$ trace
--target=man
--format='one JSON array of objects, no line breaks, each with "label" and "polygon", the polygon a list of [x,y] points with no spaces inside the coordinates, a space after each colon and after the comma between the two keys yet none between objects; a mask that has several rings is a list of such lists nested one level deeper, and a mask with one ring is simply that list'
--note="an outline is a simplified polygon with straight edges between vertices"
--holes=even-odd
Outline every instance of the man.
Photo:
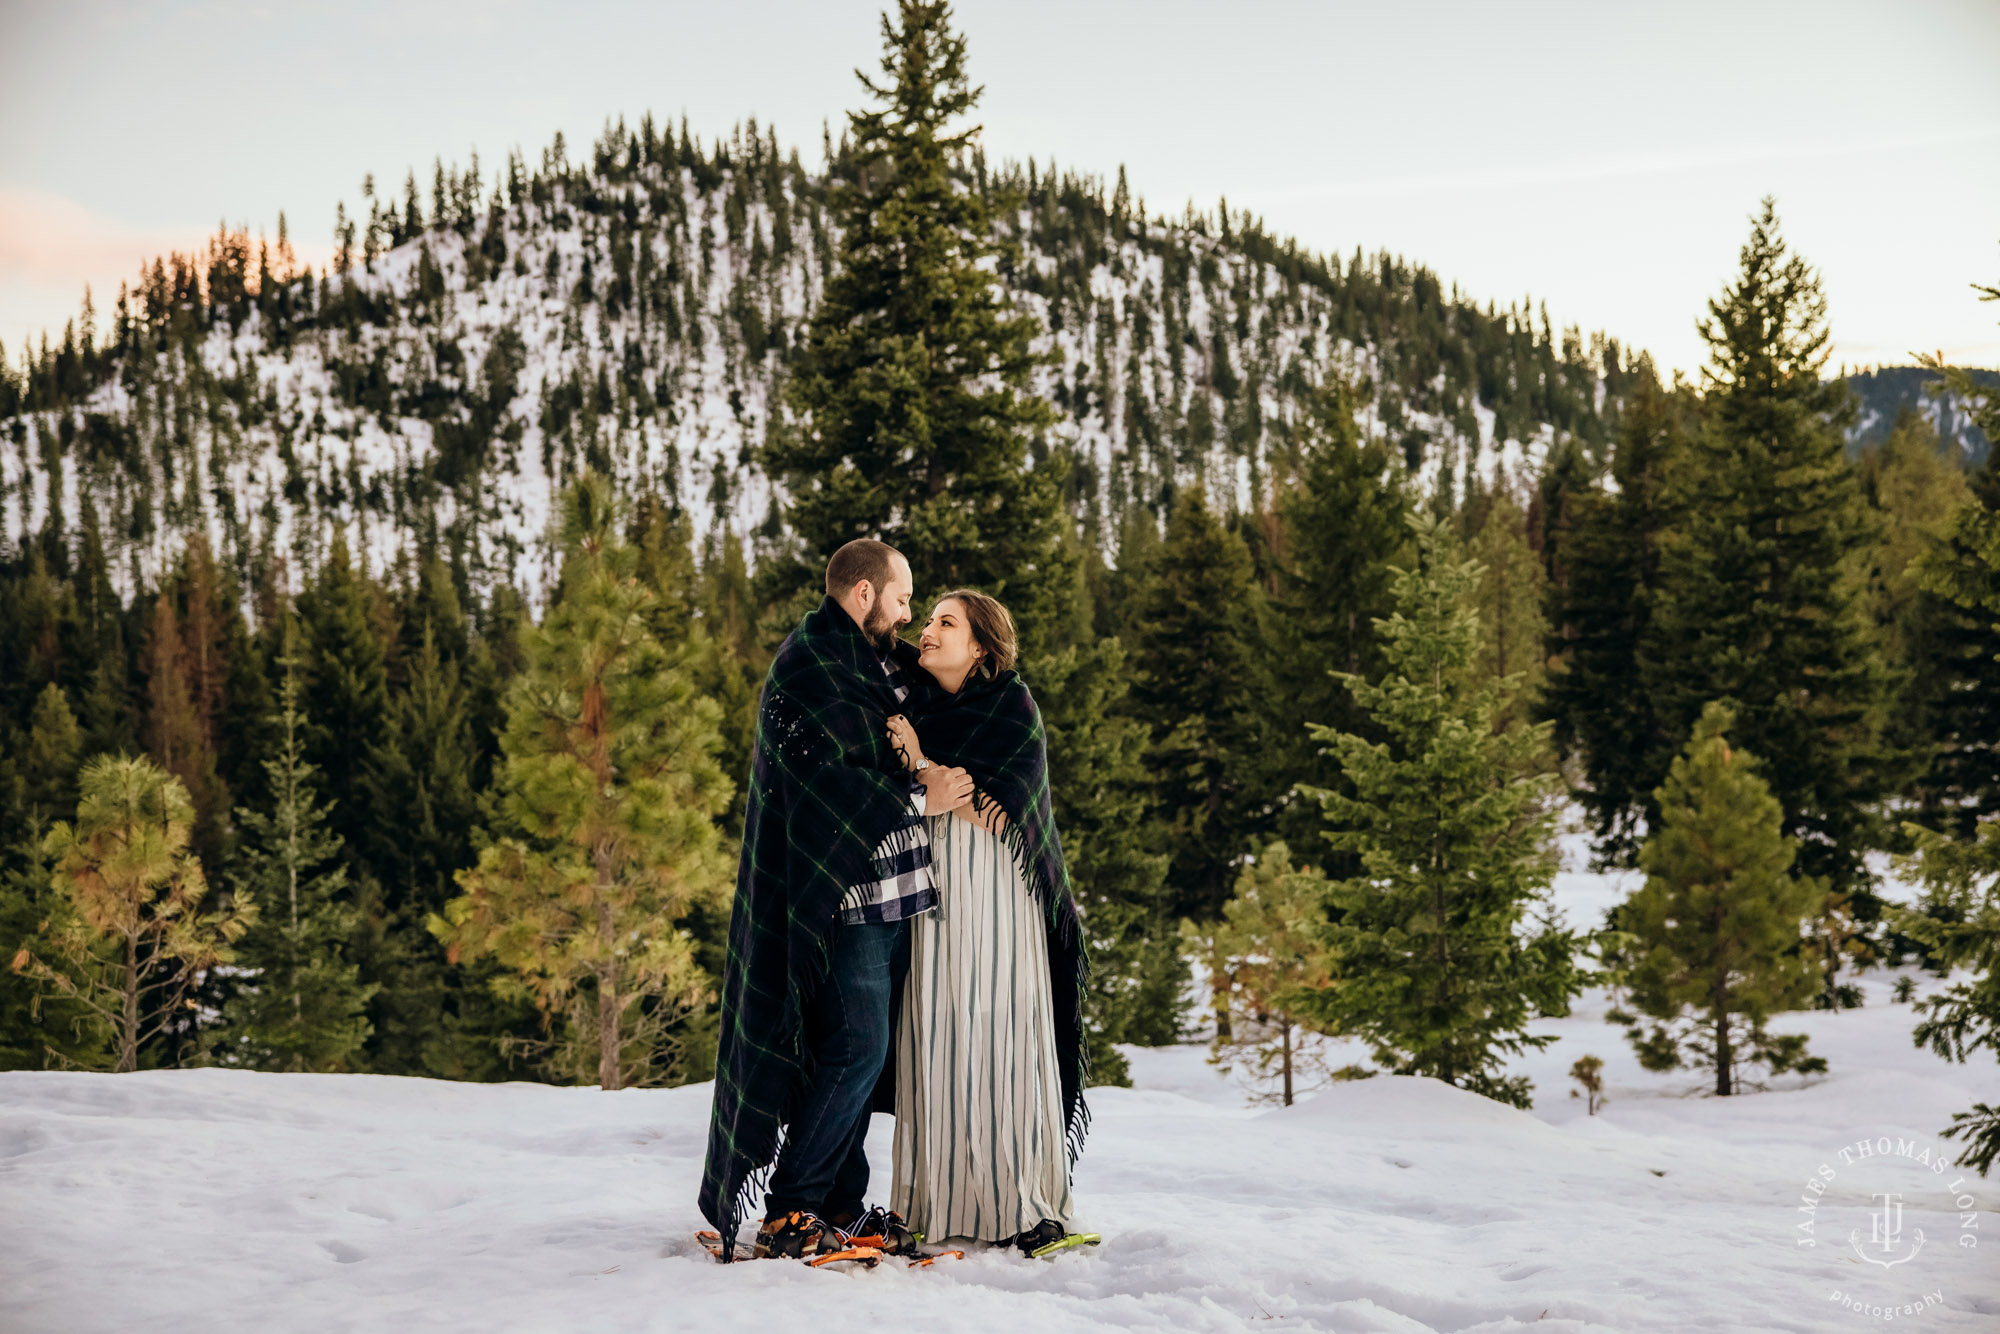
[{"label": "man", "polygon": [[717,1074],[701,1208],[722,1237],[719,1256],[730,1260],[749,1193],[770,1170],[757,1256],[810,1254],[834,1247],[828,1223],[849,1231],[865,1216],[877,1228],[891,1219],[865,1210],[869,1170],[864,1147],[875,1087],[889,1051],[892,990],[907,960],[907,920],[937,905],[923,818],[967,804],[973,783],[964,770],[930,766],[912,777],[889,746],[887,720],[907,696],[915,653],[895,635],[910,619],[912,577],[906,558],[884,543],[863,539],[842,546],[826,567],[825,598],[786,639],[767,674],[760,709],[721,1005]]}]

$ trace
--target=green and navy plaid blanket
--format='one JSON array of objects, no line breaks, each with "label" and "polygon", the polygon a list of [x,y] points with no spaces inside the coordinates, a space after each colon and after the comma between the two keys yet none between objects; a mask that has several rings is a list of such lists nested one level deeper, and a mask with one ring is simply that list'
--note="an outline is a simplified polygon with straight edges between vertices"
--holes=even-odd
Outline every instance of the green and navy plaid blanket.
[{"label": "green and navy plaid blanket", "polygon": [[[851,617],[829,597],[790,634],[771,665],[762,693],[720,1009],[720,1031],[709,1146],[699,1203],[704,1216],[724,1235],[723,1255],[730,1254],[751,1194],[760,1193],[804,1088],[806,1069],[801,1017],[828,970],[828,946],[844,891],[867,876],[874,851],[888,833],[911,825],[910,781],[887,740],[887,716],[902,709],[880,659]],[[912,665],[915,651],[898,643],[897,659]]]},{"label": "green and navy plaid blanket", "polygon": [[1016,857],[1042,907],[1048,947],[1054,1025],[1070,1161],[1081,1152],[1089,1114],[1081,1093],[1088,1075],[1081,1002],[1088,971],[1078,913],[1052,810],[1044,727],[1032,694],[1016,672],[1009,670],[986,682],[968,677],[956,695],[943,690],[920,672],[910,715],[926,757],[939,764],[965,768],[976,783],[975,808],[996,804],[1005,818],[1001,837]]}]

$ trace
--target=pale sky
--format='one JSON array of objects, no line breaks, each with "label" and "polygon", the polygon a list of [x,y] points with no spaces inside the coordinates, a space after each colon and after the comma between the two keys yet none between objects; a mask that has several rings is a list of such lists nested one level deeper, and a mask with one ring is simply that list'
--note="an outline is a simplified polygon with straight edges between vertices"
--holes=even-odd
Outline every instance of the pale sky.
[{"label": "pale sky", "polygon": [[[1788,238],[1825,275],[1838,360],[1891,365],[1926,350],[1966,363],[2000,366],[2000,304],[1977,302],[1970,283],[2000,284],[2000,0],[1608,3],[1104,3],[1097,0],[961,0],[989,155],[1041,160],[1114,178],[1119,164],[1155,213],[1227,199],[1316,250],[1393,249],[1478,299],[1546,301],[1554,322],[1603,330],[1676,369],[1700,364],[1695,322],[1730,274],[1760,196],[1775,194]],[[24,335],[59,331],[90,282],[102,313],[144,256],[196,246],[221,218],[273,231],[280,209],[308,261],[328,255],[336,200],[356,204],[364,172],[388,183],[477,149],[487,172],[516,144],[533,156],[558,128],[581,149],[611,116],[684,116],[705,142],[752,114],[817,165],[821,126],[861,101],[852,69],[875,64],[877,3],[840,0],[536,4],[293,0],[283,4],[0,1],[0,340],[17,360]]]}]

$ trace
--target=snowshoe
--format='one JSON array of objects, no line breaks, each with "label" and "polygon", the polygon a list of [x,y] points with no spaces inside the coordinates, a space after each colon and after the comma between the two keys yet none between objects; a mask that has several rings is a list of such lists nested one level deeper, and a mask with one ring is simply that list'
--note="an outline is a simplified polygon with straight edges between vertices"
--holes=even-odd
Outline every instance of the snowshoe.
[{"label": "snowshoe", "polygon": [[834,1229],[810,1211],[793,1211],[776,1218],[767,1219],[759,1230],[753,1249],[754,1258],[798,1258],[807,1259],[843,1250],[842,1239]]},{"label": "snowshoe", "polygon": [[883,1251],[871,1246],[847,1245],[825,1253],[811,1256],[803,1261],[810,1267],[819,1268],[842,1262],[858,1262],[862,1267],[872,1269],[881,1262]]},{"label": "snowshoe", "polygon": [[870,1208],[856,1219],[851,1227],[840,1230],[847,1245],[871,1247],[889,1255],[906,1255],[916,1253],[919,1240],[896,1212],[878,1206]]},{"label": "snowshoe", "polygon": [[920,1251],[914,1252],[914,1258],[908,1259],[907,1268],[932,1267],[939,1259],[965,1259],[964,1250],[954,1249],[947,1249],[928,1253]]},{"label": "snowshoe", "polygon": [[1044,1219],[1034,1228],[1017,1235],[1009,1243],[1031,1258],[1040,1258],[1081,1245],[1095,1245],[1101,1243],[1101,1235],[1096,1233],[1071,1233],[1054,1220]]},{"label": "snowshoe", "polygon": [[753,1247],[748,1243],[739,1240],[734,1243],[732,1255],[725,1257],[720,1233],[712,1230],[701,1230],[694,1234],[694,1241],[719,1261],[727,1259],[744,1260],[755,1258]]}]

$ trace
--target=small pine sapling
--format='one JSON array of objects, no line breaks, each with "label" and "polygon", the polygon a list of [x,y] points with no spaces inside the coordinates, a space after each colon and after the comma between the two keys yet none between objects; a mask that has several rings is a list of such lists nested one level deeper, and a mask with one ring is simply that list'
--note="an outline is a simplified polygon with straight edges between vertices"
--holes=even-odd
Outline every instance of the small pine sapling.
[{"label": "small pine sapling", "polygon": [[1581,1087],[1571,1091],[1571,1098],[1587,1098],[1587,1113],[1593,1117],[1607,1099],[1604,1093],[1602,1077],[1603,1061],[1594,1055],[1585,1055],[1574,1062],[1570,1070],[1570,1077]]},{"label": "small pine sapling", "polygon": [[1737,1093],[1745,1066],[1764,1065],[1772,1072],[1823,1073],[1825,1061],[1806,1054],[1806,1036],[1771,1034],[1765,1027],[1771,1014],[1810,1005],[1824,975],[1806,949],[1809,925],[1827,900],[1824,881],[1792,873],[1796,845],[1782,834],[1782,808],[1756,771],[1755,757],[1731,747],[1725,735],[1734,717],[1726,704],[1711,702],[1656,796],[1663,818],[1639,855],[1648,879],[1626,904],[1622,920],[1635,938],[1625,975],[1637,1016],[1629,1016],[1628,1034],[1643,1067],[1660,1072],[1690,1065],[1714,1070],[1716,1095]]},{"label": "small pine sapling", "polygon": [[216,912],[201,912],[208,887],[198,860],[189,849],[196,813],[183,783],[147,758],[105,754],[90,762],[80,776],[76,822],[55,824],[43,842],[60,904],[41,932],[18,950],[11,967],[41,984],[45,992],[81,1007],[110,1029],[112,1070],[122,1073],[137,1070],[145,1043],[191,1022],[192,997],[208,970],[233,958],[231,946],[256,919],[255,905],[244,899]]},{"label": "small pine sapling", "polygon": [[1226,981],[1216,986],[1216,999],[1229,1013],[1212,1044],[1211,1061],[1251,1087],[1254,1099],[1291,1106],[1298,1094],[1318,1089],[1333,1077],[1326,1061],[1324,1036],[1311,1021],[1302,1002],[1314,992],[1329,985],[1329,965],[1322,941],[1327,883],[1315,868],[1293,869],[1289,848],[1281,842],[1272,844],[1242,872],[1207,943]]}]

